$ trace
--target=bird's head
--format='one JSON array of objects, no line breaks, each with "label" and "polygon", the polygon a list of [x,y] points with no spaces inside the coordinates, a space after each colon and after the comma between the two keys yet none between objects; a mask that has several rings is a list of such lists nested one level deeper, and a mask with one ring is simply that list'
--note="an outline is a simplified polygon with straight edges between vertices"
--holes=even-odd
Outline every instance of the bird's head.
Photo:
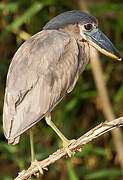
[{"label": "bird's head", "polygon": [[[57,16],[51,20],[45,25],[43,29],[46,30],[52,30],[57,29],[57,30],[61,29],[63,30],[68,28],[69,27],[73,27],[71,31],[75,30],[78,34],[79,32],[80,41],[88,43],[91,47],[92,46],[102,53],[112,58],[120,61],[121,59],[119,52],[116,49],[112,43],[103,32],[99,30],[98,26],[98,22],[96,18],[84,12],[78,10],[74,10],[72,11],[68,11],[61,14]],[[70,28],[69,29],[70,31]]]}]

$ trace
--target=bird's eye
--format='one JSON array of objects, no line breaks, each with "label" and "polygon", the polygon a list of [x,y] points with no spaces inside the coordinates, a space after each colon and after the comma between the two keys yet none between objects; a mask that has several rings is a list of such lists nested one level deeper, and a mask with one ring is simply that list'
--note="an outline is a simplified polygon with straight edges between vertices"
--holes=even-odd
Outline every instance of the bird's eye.
[{"label": "bird's eye", "polygon": [[93,26],[91,25],[93,24],[89,24],[89,23],[85,25],[84,26],[84,27],[87,31],[91,30]]}]

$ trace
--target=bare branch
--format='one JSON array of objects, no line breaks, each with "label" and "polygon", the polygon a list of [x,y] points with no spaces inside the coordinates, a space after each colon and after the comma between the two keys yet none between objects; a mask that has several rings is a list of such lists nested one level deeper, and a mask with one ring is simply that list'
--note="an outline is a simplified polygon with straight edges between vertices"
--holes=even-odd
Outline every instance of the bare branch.
[{"label": "bare branch", "polygon": [[[69,146],[69,150],[71,150],[73,152],[77,151],[80,148],[84,145],[97,138],[107,132],[112,130],[113,129],[117,127],[119,127],[123,126],[123,117],[120,117],[120,118],[113,120],[109,122],[105,121],[106,122],[102,123],[94,128],[92,129],[88,132],[79,138],[73,143]],[[47,167],[55,162],[60,159],[68,155],[64,148],[58,150],[47,158],[39,162],[39,165],[41,169],[47,170]],[[21,172],[19,174],[15,179],[16,180],[24,180],[30,177],[32,176],[30,175],[36,174],[39,170],[37,166],[33,166],[35,167],[30,167],[26,170],[24,170]]]}]

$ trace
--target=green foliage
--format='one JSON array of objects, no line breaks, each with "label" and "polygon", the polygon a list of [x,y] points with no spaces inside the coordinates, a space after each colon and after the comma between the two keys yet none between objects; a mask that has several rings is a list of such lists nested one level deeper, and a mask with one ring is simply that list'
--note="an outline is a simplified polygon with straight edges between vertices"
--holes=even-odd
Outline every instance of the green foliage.
[{"label": "green foliage", "polygon": [[[27,37],[34,34],[42,29],[46,22],[56,15],[64,11],[75,9],[79,9],[77,3],[79,0],[75,1],[53,0],[13,0],[15,1],[1,0],[0,3],[0,79],[0,157],[0,180],[10,180],[17,176],[17,172],[29,166],[30,160],[30,148],[28,132],[22,135],[20,143],[15,146],[8,145],[3,133],[2,124],[2,113],[4,92],[6,77],[10,61],[17,49]],[[86,180],[96,179],[103,180],[120,180],[123,176],[121,172],[118,159],[113,144],[111,135],[101,137],[93,143],[88,144],[82,148],[82,153],[78,152],[75,156],[70,159],[61,160],[51,166],[48,172],[43,177],[44,180],[66,179],[75,180],[81,179]],[[95,87],[91,71],[90,63],[79,79],[75,88],[53,111],[52,116],[56,124],[69,139],[77,138],[78,137],[100,122],[104,121],[105,119],[102,113],[98,93]],[[123,4],[121,0],[104,0],[100,1],[96,0],[85,0],[92,15],[96,16],[99,21],[99,26],[102,31],[105,32],[120,51],[122,57],[123,55]],[[104,77],[108,86],[109,94],[112,104],[114,112],[117,116],[123,115],[123,63],[109,60],[109,58],[101,55],[101,62],[105,72]],[[61,142],[57,136],[50,127],[47,126],[43,120],[34,127],[34,137],[36,158],[42,160],[55,151],[61,146]]]},{"label": "green foliage", "polygon": [[75,172],[74,171],[73,167],[72,166],[72,162],[68,161],[67,162],[67,166],[69,175],[69,179],[74,180],[78,180],[78,178]]},{"label": "green foliage", "polygon": [[26,11],[13,22],[7,27],[3,33],[2,32],[0,38],[2,38],[9,32],[13,31],[15,29],[19,28],[20,26],[26,22],[34,15],[39,11],[42,9],[42,3],[35,3],[29,7]]},{"label": "green foliage", "polygon": [[115,180],[117,176],[122,175],[123,175],[121,171],[118,169],[106,169],[104,170],[103,170],[93,173],[87,175],[86,178],[88,180],[92,180],[95,179],[93,180],[99,179],[97,180],[101,179],[100,180],[105,178],[108,179],[106,178],[113,180]]}]

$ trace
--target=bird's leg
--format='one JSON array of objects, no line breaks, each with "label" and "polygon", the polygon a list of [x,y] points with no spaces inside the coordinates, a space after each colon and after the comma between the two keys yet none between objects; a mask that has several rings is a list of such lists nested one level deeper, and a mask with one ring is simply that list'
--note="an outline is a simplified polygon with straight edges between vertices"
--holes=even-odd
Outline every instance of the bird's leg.
[{"label": "bird's leg", "polygon": [[30,141],[31,153],[31,157],[33,163],[35,160],[34,146],[33,139],[33,131],[31,127],[30,132]]},{"label": "bird's leg", "polygon": [[68,140],[60,131],[55,125],[52,121],[51,119],[51,115],[49,114],[46,116],[45,117],[46,123],[55,131],[62,141],[63,142],[63,146],[66,150],[69,157],[71,157],[71,156],[75,154],[69,150],[68,146],[74,142],[76,140],[72,139],[74,140]]},{"label": "bird's leg", "polygon": [[[39,165],[39,162],[36,160],[34,150],[33,136],[33,130],[31,127],[30,132],[30,140],[31,154],[31,160],[32,158],[31,163],[31,167],[36,166],[38,167],[40,173],[43,174],[43,170],[42,169]],[[36,175],[37,176],[39,176],[38,172]]]}]

